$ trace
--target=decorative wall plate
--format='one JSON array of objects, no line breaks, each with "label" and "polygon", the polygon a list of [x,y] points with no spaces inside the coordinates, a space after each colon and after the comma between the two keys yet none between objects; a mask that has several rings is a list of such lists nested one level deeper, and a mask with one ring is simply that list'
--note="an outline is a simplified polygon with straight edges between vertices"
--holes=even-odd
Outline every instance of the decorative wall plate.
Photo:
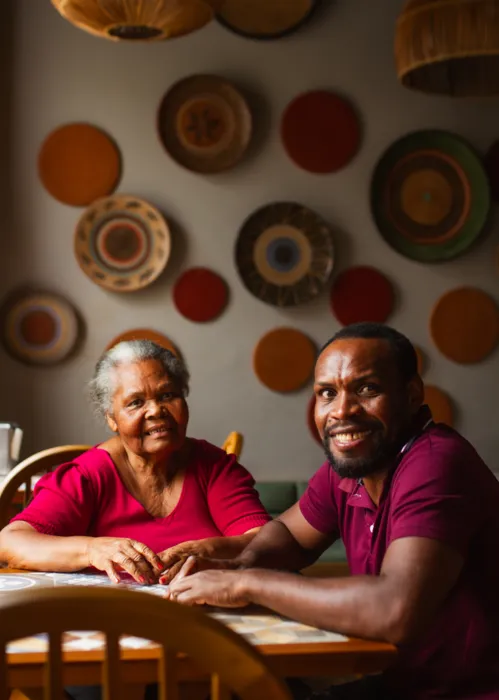
[{"label": "decorative wall plate", "polygon": [[311,16],[318,4],[319,0],[225,0],[222,9],[218,12],[217,17],[221,24],[237,34],[249,38],[260,40],[267,40],[280,38],[294,32],[306,22]]},{"label": "decorative wall plate", "polygon": [[27,364],[36,365],[55,365],[69,356],[74,349],[78,339],[79,327],[77,315],[70,303],[58,295],[47,292],[29,292],[21,291],[10,296],[5,303],[2,310],[3,330],[3,342],[6,349],[13,357]]},{"label": "decorative wall plate", "polygon": [[298,390],[308,382],[313,373],[317,352],[314,343],[301,331],[291,328],[277,328],[264,335],[259,341],[254,350],[253,363],[255,374],[262,383],[273,391],[285,393]]},{"label": "decorative wall plate", "polygon": [[243,156],[249,144],[252,130],[252,120],[249,108],[243,96],[229,81],[214,75],[195,75],[177,82],[165,95],[160,105],[158,117],[158,126],[160,138],[165,149],[176,162],[192,171],[205,174],[221,172],[234,166]]},{"label": "decorative wall plate", "polygon": [[154,330],[141,328],[137,329],[132,329],[124,332],[115,337],[105,348],[106,352],[119,343],[122,342],[134,340],[149,340],[171,351],[174,355],[179,355],[179,351],[168,337]]},{"label": "decorative wall plate", "polygon": [[417,360],[417,370],[419,375],[421,376],[424,374],[426,367],[426,359],[425,355],[422,350],[419,346],[413,345],[416,354]]},{"label": "decorative wall plate", "polygon": [[453,411],[452,404],[448,396],[441,390],[437,387],[425,384],[424,389],[424,401],[429,407],[432,413],[433,419],[436,423],[444,423],[450,426],[453,426]]},{"label": "decorative wall plate", "polygon": [[87,206],[98,198],[111,194],[117,187],[121,173],[121,160],[120,153],[115,143],[106,133],[94,126],[83,123],[71,123],[60,127],[49,134],[41,146],[38,158],[38,168],[39,176],[44,187],[54,198],[63,203],[75,206]]},{"label": "decorative wall plate", "polygon": [[296,203],[280,202],[259,208],[244,222],[237,239],[235,255],[237,269],[246,288],[255,296],[266,303],[280,307],[293,306],[309,301],[321,293],[331,276],[334,260],[333,232],[330,226],[312,210]]},{"label": "decorative wall plate", "polygon": [[213,271],[206,268],[196,267],[185,271],[176,281],[173,291],[174,303],[179,313],[190,320],[196,322],[206,322],[217,318],[225,309],[228,299],[228,288],[223,278]]},{"label": "decorative wall plate", "polygon": [[308,92],[298,96],[289,104],[284,112],[281,123],[281,136],[284,147],[288,155],[295,164],[307,171],[319,174],[336,172],[347,165],[357,153],[360,142],[360,126],[358,118],[351,104],[342,97],[330,91],[319,90]]},{"label": "decorative wall plate", "polygon": [[171,244],[169,227],[160,212],[147,202],[132,196],[113,196],[98,200],[84,212],[77,225],[74,242],[76,258],[81,269],[93,282],[110,291],[123,292],[132,292],[147,286],[159,276],[165,267],[170,256]]},{"label": "decorative wall plate", "polygon": [[378,163],[374,172],[371,190],[371,206],[376,225],[388,244],[404,256],[422,262],[436,262],[449,260],[464,253],[476,240],[485,226],[490,208],[490,196],[488,179],[480,159],[463,139],[449,132],[428,130],[411,133],[390,146]]},{"label": "decorative wall plate", "polygon": [[319,445],[323,446],[323,443],[320,437],[315,421],[315,408],[316,398],[314,394],[309,400],[307,406],[307,423],[310,433],[313,438]]},{"label": "decorative wall plate", "polygon": [[493,298],[483,291],[472,287],[464,287],[451,290],[444,294],[437,302],[432,312],[430,320],[430,333],[435,344],[443,355],[457,363],[464,364],[476,363],[486,358],[495,348],[499,341],[499,310]]},{"label": "decorative wall plate", "polygon": [[334,315],[343,325],[347,325],[359,322],[373,322],[384,323],[392,312],[394,301],[394,292],[391,282],[379,271],[373,267],[363,266],[356,266],[348,269],[341,273],[335,280],[331,290],[331,308]]}]

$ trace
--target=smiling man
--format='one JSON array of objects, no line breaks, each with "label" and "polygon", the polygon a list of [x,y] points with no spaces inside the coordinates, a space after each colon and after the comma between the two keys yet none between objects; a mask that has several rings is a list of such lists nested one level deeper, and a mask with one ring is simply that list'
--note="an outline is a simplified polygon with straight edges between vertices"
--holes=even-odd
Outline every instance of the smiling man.
[{"label": "smiling man", "polygon": [[[190,559],[170,586],[170,597],[185,604],[209,604],[235,607],[256,603],[311,625],[351,635],[392,642],[400,648],[396,664],[384,674],[313,697],[425,699],[434,697],[467,700],[499,700],[499,483],[469,443],[450,427],[434,423],[426,405],[414,348],[403,335],[380,324],[359,324],[342,329],[324,346],[318,358],[315,371],[316,422],[328,459],[312,478],[302,499],[279,518],[267,524],[234,562],[220,563]],[[330,543],[341,536],[344,542],[352,577],[317,579],[286,573],[311,564]]]}]

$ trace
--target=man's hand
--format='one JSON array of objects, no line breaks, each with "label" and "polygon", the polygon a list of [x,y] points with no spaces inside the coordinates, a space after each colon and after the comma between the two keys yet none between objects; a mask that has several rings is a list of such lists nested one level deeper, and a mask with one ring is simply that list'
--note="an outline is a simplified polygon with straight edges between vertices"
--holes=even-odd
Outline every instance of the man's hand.
[{"label": "man's hand", "polygon": [[124,570],[140,583],[155,583],[161,570],[163,569],[163,565],[157,554],[143,543],[127,538],[95,537],[97,538],[90,538],[87,550],[88,565],[106,572],[111,581],[118,583],[120,579],[117,570]]},{"label": "man's hand", "polygon": [[207,605],[234,608],[245,607],[251,602],[245,589],[245,572],[239,571],[217,570],[208,570],[178,579],[170,585],[165,598],[187,605]]}]

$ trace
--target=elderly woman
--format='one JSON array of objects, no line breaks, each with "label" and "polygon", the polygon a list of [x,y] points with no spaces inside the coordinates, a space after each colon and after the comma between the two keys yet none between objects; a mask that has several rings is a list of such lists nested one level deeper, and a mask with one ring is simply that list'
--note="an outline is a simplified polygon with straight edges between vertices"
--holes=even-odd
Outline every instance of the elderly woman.
[{"label": "elderly woman", "polygon": [[186,400],[189,375],[184,363],[169,351],[149,341],[120,342],[98,361],[90,387],[93,398],[115,436],[41,478],[35,488],[32,502],[0,532],[0,559],[12,567],[35,570],[72,572],[90,567],[105,572],[114,583],[120,581],[119,572],[124,571],[140,583],[166,582],[174,575],[185,557],[192,554],[226,558],[237,555],[261,526],[271,519],[260,503],[251,475],[231,455],[205,441],[185,437],[189,415]]}]

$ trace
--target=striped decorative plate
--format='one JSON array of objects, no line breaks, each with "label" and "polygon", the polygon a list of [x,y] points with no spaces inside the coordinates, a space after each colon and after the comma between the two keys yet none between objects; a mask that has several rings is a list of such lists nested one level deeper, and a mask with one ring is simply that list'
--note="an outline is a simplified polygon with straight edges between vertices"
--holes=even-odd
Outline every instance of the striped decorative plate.
[{"label": "striped decorative plate", "polygon": [[132,196],[113,196],[100,199],[87,209],[79,221],[75,232],[74,249],[78,264],[84,273],[95,283],[108,290],[118,292],[130,292],[139,290],[151,284],[163,271],[168,261],[171,250],[171,239],[168,225],[159,211],[147,202]]}]

